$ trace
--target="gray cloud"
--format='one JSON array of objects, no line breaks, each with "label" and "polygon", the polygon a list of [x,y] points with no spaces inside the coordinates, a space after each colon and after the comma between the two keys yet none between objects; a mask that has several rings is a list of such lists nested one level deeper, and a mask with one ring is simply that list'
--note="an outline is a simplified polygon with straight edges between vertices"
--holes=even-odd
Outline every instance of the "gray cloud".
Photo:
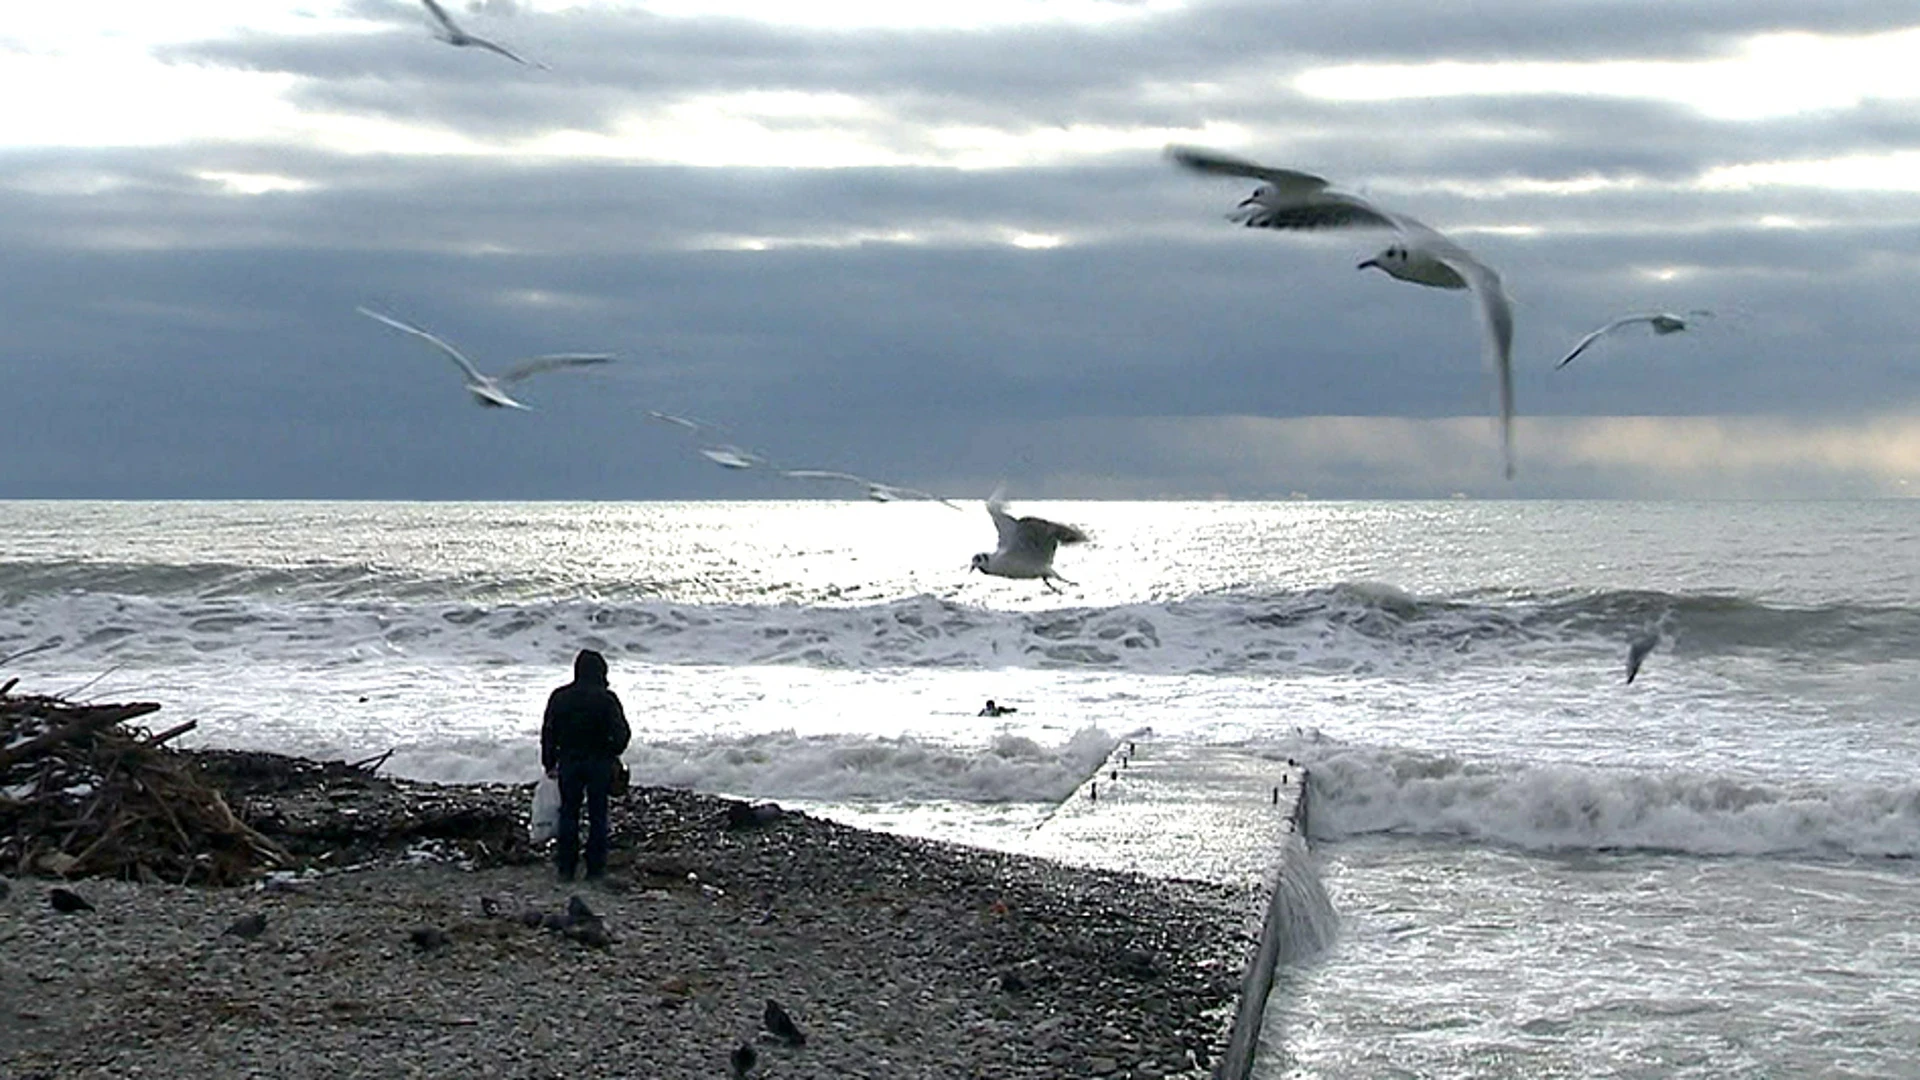
[{"label": "gray cloud", "polygon": [[[1522,483],[1498,483],[1478,332],[1465,299],[1352,269],[1381,236],[1288,237],[1235,229],[1221,218],[1250,185],[1180,174],[1151,147],[1019,168],[722,168],[344,153],[234,140],[150,149],[13,150],[0,154],[0,371],[22,416],[0,432],[0,495],[287,495],[401,497],[622,497],[802,494],[772,478],[724,474],[690,454],[683,436],[641,418],[650,406],[716,419],[786,464],[844,468],[968,495],[1011,475],[1035,498],[1093,494],[1661,494],[1892,490],[1899,462],[1866,452],[1879,439],[1902,445],[1920,318],[1912,303],[1920,204],[1912,192],[1778,187],[1704,192],[1690,182],[1723,165],[1920,149],[1914,108],[1878,100],[1844,112],[1732,123],[1659,102],[1540,96],[1338,103],[1294,95],[1280,80],[1310,64],[1375,60],[1714,56],[1760,29],[1859,32],[1911,23],[1910,11],[1889,3],[1479,4],[1469,20],[1434,4],[1213,4],[1113,27],[847,33],[585,13],[474,25],[556,65],[550,76],[435,44],[411,5],[367,0],[393,31],[347,38],[241,38],[172,50],[175,61],[298,73],[300,104],[497,138],[610,128],[625,113],[719,91],[791,89],[852,94],[877,106],[872,118],[793,118],[914,154],[940,124],[1045,132],[1070,124],[1249,127],[1264,158],[1314,168],[1450,231],[1503,272],[1518,303]],[[501,418],[468,405],[444,360],[351,312],[364,302],[429,325],[488,362],[556,348],[620,351],[617,371],[531,384],[537,413]],[[1561,373],[1547,368],[1573,339],[1612,314],[1654,306],[1717,308],[1723,317],[1670,340],[1622,337]],[[292,177],[295,190],[238,195],[218,177],[236,173]],[[1563,192],[1506,184],[1593,178],[1629,186]],[[1016,232],[1063,237],[1050,251],[1009,246]]]}]

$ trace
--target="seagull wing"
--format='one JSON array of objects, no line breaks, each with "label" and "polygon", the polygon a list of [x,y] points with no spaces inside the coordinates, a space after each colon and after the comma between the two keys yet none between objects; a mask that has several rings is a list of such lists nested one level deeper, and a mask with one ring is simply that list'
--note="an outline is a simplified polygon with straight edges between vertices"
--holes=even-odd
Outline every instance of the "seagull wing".
[{"label": "seagull wing", "polygon": [[1513,322],[1511,301],[1498,274],[1449,238],[1412,218],[1396,214],[1391,216],[1400,231],[1464,279],[1476,301],[1486,339],[1486,356],[1497,377],[1501,432],[1505,476],[1510,480],[1514,475],[1512,427],[1514,411],[1514,397],[1511,358]]},{"label": "seagull wing", "polygon": [[1556,364],[1556,369],[1564,367],[1597,340],[1619,328],[1638,322],[1651,322],[1663,316],[1659,313],[1644,313],[1622,316],[1614,319],[1584,336],[1565,357]]},{"label": "seagull wing", "polygon": [[648,409],[647,416],[652,419],[680,427],[686,430],[696,432],[702,430],[705,426],[699,422],[678,416]]},{"label": "seagull wing", "polygon": [[804,469],[783,470],[783,475],[794,479],[828,480],[842,481],[862,485],[868,485],[872,482],[863,477],[853,474],[834,470]]},{"label": "seagull wing", "polygon": [[934,501],[958,511],[961,507],[951,501],[924,490],[868,480],[870,495],[877,494],[896,499],[922,499]]},{"label": "seagull wing", "polygon": [[1002,528],[999,554],[1009,562],[1023,563],[1043,571],[1050,567],[1058,545],[1083,542],[1088,538],[1078,528],[1037,517],[1007,518],[1003,511],[995,519],[996,526]]},{"label": "seagull wing", "polygon": [[1626,668],[1626,683],[1632,683],[1637,675],[1645,659],[1659,643],[1659,637],[1656,632],[1634,640],[1630,644]]},{"label": "seagull wing", "polygon": [[1003,488],[997,488],[987,501],[986,507],[996,529],[997,537],[997,550],[1004,552],[1012,550],[1019,541],[1019,522],[1006,512],[1003,501]]},{"label": "seagull wing", "polygon": [[614,358],[607,354],[551,354],[533,358],[518,364],[496,377],[496,381],[503,383],[517,382],[533,375],[556,370],[609,363]]},{"label": "seagull wing", "polygon": [[449,34],[456,37],[465,36],[463,32],[436,0],[422,0],[423,4],[434,19],[438,21]]},{"label": "seagull wing", "polygon": [[538,67],[547,71],[546,64],[533,64],[512,51],[497,43],[490,40],[469,34],[465,36],[469,44],[488,50],[520,64]]},{"label": "seagull wing", "polygon": [[1023,534],[1041,537],[1050,549],[1055,544],[1069,545],[1088,541],[1089,537],[1077,527],[1036,517],[1019,518],[1019,524]]},{"label": "seagull wing", "polygon": [[1214,175],[1227,175],[1259,180],[1265,184],[1229,218],[1250,227],[1295,230],[1364,226],[1394,227],[1391,216],[1356,196],[1328,190],[1328,181],[1314,174],[1265,166],[1240,158],[1200,149],[1174,146],[1167,149],[1170,159],[1194,171]]},{"label": "seagull wing", "polygon": [[1394,227],[1394,217],[1357,197],[1337,192],[1319,191],[1298,200],[1275,201],[1255,196],[1230,215],[1229,219],[1250,227],[1290,231],[1360,227]]},{"label": "seagull wing", "polygon": [[450,344],[422,328],[363,307],[357,307],[356,311],[400,331],[422,339],[448,356],[473,382],[485,384],[491,381],[476,369],[468,359]]},{"label": "seagull wing", "polygon": [[1281,188],[1313,191],[1326,188],[1329,182],[1315,175],[1299,171],[1263,166],[1249,160],[1198,148],[1175,146],[1169,146],[1166,152],[1173,161],[1191,170],[1207,174],[1235,176],[1259,180]]}]

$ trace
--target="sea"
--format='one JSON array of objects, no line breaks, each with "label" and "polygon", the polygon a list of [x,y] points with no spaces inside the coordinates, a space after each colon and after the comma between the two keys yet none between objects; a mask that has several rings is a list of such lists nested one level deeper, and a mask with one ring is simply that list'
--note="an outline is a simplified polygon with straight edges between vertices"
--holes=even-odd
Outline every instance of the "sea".
[{"label": "sea", "polygon": [[[1268,1011],[1258,1075],[1273,1078],[1480,1077],[1920,1077],[1920,503],[1912,502],[1037,502],[1013,508],[1082,526],[1093,542],[1060,552],[1061,590],[968,572],[994,531],[978,505],[845,502],[512,503],[0,502],[0,659],[23,691],[163,703],[154,726],[197,720],[190,742],[355,760],[393,751],[386,770],[442,782],[533,780],[541,706],[582,646],[604,651],[635,731],[635,780],[781,802],[862,825],[1011,851],[1126,738],[1227,746],[1303,761],[1310,771],[1312,861],[1338,919],[1330,945],[1280,972]],[[1657,631],[1659,643],[1629,685],[1628,641]],[[982,718],[989,697],[1018,712]]]}]

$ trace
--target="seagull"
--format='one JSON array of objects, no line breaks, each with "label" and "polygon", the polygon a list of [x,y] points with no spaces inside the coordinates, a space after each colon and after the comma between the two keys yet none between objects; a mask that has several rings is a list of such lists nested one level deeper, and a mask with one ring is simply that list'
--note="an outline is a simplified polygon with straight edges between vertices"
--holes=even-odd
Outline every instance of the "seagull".
[{"label": "seagull", "polygon": [[1652,630],[1630,641],[1626,667],[1626,683],[1631,684],[1636,677],[1645,659],[1657,646],[1662,639],[1658,630]]},{"label": "seagull", "polygon": [[528,406],[510,396],[503,387],[546,371],[607,363],[613,358],[606,354],[552,354],[529,359],[497,376],[485,376],[461,353],[445,341],[424,329],[364,307],[357,307],[356,311],[393,328],[422,339],[448,356],[461,370],[466,378],[466,388],[482,406],[529,410]]},{"label": "seagull", "polygon": [[1011,578],[1039,578],[1051,591],[1059,592],[1054,580],[1065,580],[1053,572],[1052,561],[1058,545],[1088,542],[1088,536],[1079,528],[1036,517],[1015,518],[1005,511],[1001,490],[996,490],[985,504],[997,530],[998,546],[994,552],[974,554],[970,568],[987,574]]},{"label": "seagull", "polygon": [[1201,173],[1242,177],[1262,181],[1259,187],[1228,218],[1247,226],[1292,231],[1369,227],[1389,228],[1400,234],[1392,244],[1358,265],[1358,269],[1377,268],[1397,279],[1431,287],[1469,290],[1475,297],[1486,337],[1486,356],[1497,374],[1504,470],[1510,480],[1514,474],[1512,443],[1513,395],[1511,357],[1513,327],[1511,304],[1498,274],[1444,235],[1411,217],[1377,207],[1361,197],[1332,189],[1328,180],[1309,173],[1260,165],[1254,162],[1201,149],[1171,146],[1167,153],[1178,164]]},{"label": "seagull", "polygon": [[936,501],[956,510],[960,507],[946,499],[920,489],[884,483],[851,473],[833,470],[809,469],[783,470],[783,475],[795,479],[840,481],[865,487],[868,499],[878,502],[887,502],[922,499]]},{"label": "seagull", "polygon": [[698,449],[700,454],[721,467],[733,470],[746,470],[765,463],[765,459],[731,444],[716,445]]},{"label": "seagull", "polygon": [[1569,353],[1555,365],[1556,370],[1564,367],[1601,337],[1623,327],[1643,322],[1648,324],[1656,336],[1663,336],[1689,329],[1695,319],[1712,317],[1712,311],[1697,309],[1683,315],[1664,312],[1638,313],[1621,316],[1610,321],[1582,337]]},{"label": "seagull", "polygon": [[[729,443],[710,443],[698,448],[697,452],[715,464],[730,470],[744,470],[770,465],[765,457]],[[711,425],[683,417],[649,409],[647,415],[654,420],[680,427],[696,435],[711,429]]]},{"label": "seagull", "polygon": [[[435,34],[437,39],[457,47],[477,47],[493,52],[522,65],[530,64],[527,60],[495,42],[468,33],[456,24],[436,0],[422,0],[423,4],[442,29]],[[530,65],[544,70],[551,70],[544,64],[534,63]]]}]

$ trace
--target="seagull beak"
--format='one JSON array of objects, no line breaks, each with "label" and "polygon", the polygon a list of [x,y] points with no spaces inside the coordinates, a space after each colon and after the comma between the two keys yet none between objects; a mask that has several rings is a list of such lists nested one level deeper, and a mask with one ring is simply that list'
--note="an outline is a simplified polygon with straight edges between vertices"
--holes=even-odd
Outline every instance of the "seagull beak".
[{"label": "seagull beak", "polygon": [[1258,199],[1257,194],[1249,196],[1240,202],[1237,206],[1242,209],[1258,204]]},{"label": "seagull beak", "polygon": [[1376,258],[1370,258],[1361,262],[1357,265],[1356,269],[1361,270],[1369,268],[1381,268]]}]

